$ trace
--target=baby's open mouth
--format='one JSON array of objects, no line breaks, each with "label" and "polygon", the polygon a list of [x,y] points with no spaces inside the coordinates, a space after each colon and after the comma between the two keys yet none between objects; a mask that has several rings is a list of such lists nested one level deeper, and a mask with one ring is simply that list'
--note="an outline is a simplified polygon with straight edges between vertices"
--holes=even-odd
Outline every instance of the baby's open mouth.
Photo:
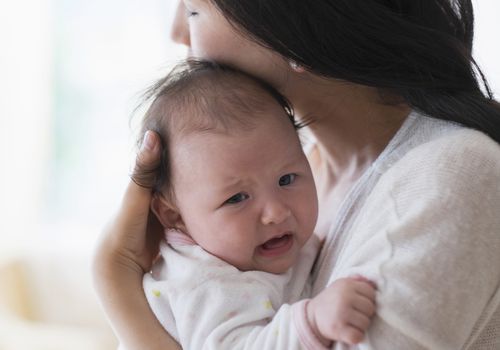
[{"label": "baby's open mouth", "polygon": [[291,233],[286,233],[278,237],[273,238],[267,241],[263,244],[259,246],[258,250],[261,255],[268,257],[272,257],[280,255],[286,253],[290,249],[293,244],[293,238]]}]

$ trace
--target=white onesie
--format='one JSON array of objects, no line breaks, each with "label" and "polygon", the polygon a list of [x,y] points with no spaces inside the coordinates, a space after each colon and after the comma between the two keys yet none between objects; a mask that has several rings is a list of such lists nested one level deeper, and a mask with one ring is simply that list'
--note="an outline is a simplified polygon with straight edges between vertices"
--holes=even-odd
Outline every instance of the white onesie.
[{"label": "white onesie", "polygon": [[181,345],[183,349],[272,349],[324,349],[320,342],[315,338],[305,318],[305,306],[311,291],[310,272],[320,247],[319,239],[313,235],[302,249],[299,258],[294,266],[285,273],[280,275],[259,271],[241,271],[205,251],[188,236],[178,231],[167,230],[167,243],[162,243],[160,249],[161,257],[154,265],[151,272],[144,276],[143,285],[148,301],[154,313],[163,326]]}]

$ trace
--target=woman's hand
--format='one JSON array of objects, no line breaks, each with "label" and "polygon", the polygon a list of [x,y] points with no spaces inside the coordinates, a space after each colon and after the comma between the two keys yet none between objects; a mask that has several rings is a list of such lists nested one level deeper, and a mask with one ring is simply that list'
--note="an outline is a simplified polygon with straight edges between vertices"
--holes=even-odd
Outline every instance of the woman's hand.
[{"label": "woman's hand", "polygon": [[162,233],[161,225],[150,212],[151,188],[155,178],[160,159],[161,148],[159,136],[149,130],[145,135],[142,146],[138,154],[132,179],[128,186],[120,208],[117,214],[107,226],[96,249],[93,264],[94,284],[101,303],[122,346],[129,350],[136,349],[181,349],[159,323],[149,307],[142,286],[142,280],[144,273],[150,270],[152,264],[158,253],[158,248]]},{"label": "woman's hand", "polygon": [[94,264],[94,272],[98,278],[103,269],[110,269],[112,273],[124,274],[142,279],[143,274],[150,270],[153,261],[158,253],[158,245],[162,231],[161,226],[154,216],[150,213],[151,192],[160,158],[160,143],[158,135],[154,132],[148,131],[145,135],[142,146],[137,156],[135,168],[118,212],[105,229],[100,243],[97,249]]}]

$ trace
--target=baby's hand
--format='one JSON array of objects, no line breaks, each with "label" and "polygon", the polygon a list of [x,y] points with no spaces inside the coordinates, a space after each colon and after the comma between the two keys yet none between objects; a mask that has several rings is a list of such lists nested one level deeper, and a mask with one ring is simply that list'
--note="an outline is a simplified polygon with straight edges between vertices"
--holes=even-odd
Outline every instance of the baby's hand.
[{"label": "baby's hand", "polygon": [[326,345],[333,341],[338,341],[350,344],[357,344],[363,340],[365,332],[371,323],[371,319],[375,312],[375,293],[376,289],[374,283],[360,276],[338,279],[314,298],[310,300],[307,306],[307,313],[308,321],[314,331],[321,341]]}]

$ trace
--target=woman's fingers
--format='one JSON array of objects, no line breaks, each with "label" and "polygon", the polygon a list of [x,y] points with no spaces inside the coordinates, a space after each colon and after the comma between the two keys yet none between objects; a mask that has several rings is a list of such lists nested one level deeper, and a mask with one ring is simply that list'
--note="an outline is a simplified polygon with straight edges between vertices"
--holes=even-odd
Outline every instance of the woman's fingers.
[{"label": "woman's fingers", "polygon": [[118,228],[116,232],[118,239],[122,240],[123,249],[131,253],[132,257],[142,268],[145,272],[149,269],[152,262],[156,256],[159,241],[161,238],[161,226],[156,218],[150,211],[150,206],[152,194],[152,188],[155,183],[160,162],[161,152],[161,144],[159,136],[155,132],[147,131],[136,159],[136,163],[123,199],[121,208],[115,221]]},{"label": "woman's fingers", "polygon": [[119,215],[120,224],[125,225],[128,231],[137,226],[141,226],[146,227],[149,211],[153,186],[156,180],[156,176],[160,159],[160,151],[161,147],[159,137],[157,134],[151,131],[147,131],[145,135],[141,148],[136,159],[136,164],[122,202],[122,206]]},{"label": "woman's fingers", "polygon": [[133,182],[137,184],[138,186],[150,189],[154,186],[160,161],[161,142],[158,134],[152,131],[148,130],[145,134],[140,150],[137,156],[134,170],[131,176]]},{"label": "woman's fingers", "polygon": [[114,218],[104,230],[102,240],[97,251],[98,262],[102,265],[104,260],[112,264],[126,265],[130,268],[147,272],[158,251],[158,244],[161,237],[161,227],[156,219],[150,212],[150,205],[152,193],[151,187],[156,179],[156,173],[160,160],[161,146],[159,137],[156,133],[148,131],[145,136],[140,150],[138,154],[132,178],[125,192],[120,209]]}]

